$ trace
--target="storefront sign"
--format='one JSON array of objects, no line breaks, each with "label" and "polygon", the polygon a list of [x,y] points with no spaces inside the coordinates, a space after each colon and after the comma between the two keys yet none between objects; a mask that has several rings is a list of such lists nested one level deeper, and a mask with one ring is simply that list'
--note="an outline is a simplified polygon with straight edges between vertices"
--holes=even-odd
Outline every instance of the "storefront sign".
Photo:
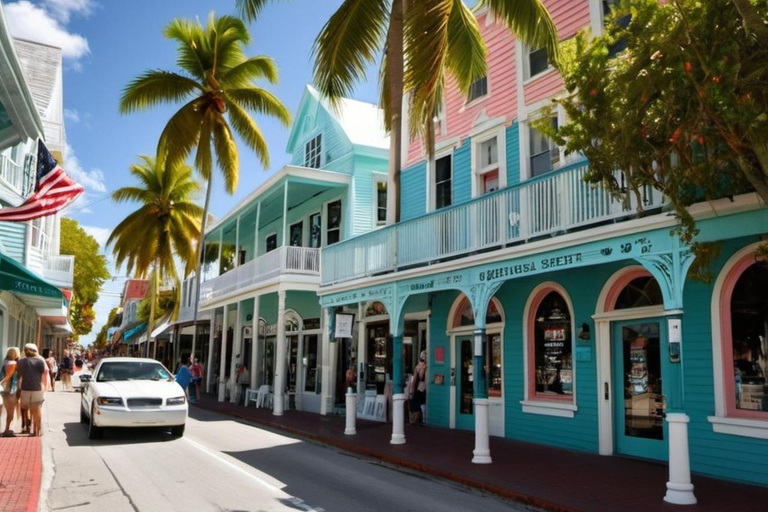
[{"label": "storefront sign", "polygon": [[335,305],[348,304],[359,302],[363,302],[371,300],[385,298],[391,296],[392,292],[392,287],[388,285],[353,291],[344,293],[337,295],[330,295],[321,297],[321,306],[326,307]]},{"label": "storefront sign", "polygon": [[444,364],[445,362],[445,351],[444,347],[436,347],[435,349],[434,356],[434,360],[436,364]]},{"label": "storefront sign", "polygon": [[277,324],[265,325],[262,321],[259,324],[259,336],[265,337],[266,336],[275,336],[277,332]]},{"label": "storefront sign", "polygon": [[352,338],[353,336],[354,321],[355,315],[350,313],[335,313],[335,321],[334,338]]}]

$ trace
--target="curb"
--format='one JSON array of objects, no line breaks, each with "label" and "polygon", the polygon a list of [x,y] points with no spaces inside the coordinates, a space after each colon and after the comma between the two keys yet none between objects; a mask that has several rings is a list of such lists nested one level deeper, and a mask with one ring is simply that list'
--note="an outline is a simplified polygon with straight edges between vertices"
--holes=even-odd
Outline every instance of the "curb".
[{"label": "curb", "polygon": [[259,418],[254,418],[236,411],[222,410],[214,406],[209,406],[198,401],[195,406],[205,410],[222,414],[282,431],[305,439],[309,439],[327,445],[336,447],[352,453],[379,460],[386,463],[407,468],[451,481],[496,495],[525,506],[549,512],[588,512],[584,510],[561,505],[550,501],[496,486],[450,471],[396,457],[335,439],[291,427],[280,423]]}]

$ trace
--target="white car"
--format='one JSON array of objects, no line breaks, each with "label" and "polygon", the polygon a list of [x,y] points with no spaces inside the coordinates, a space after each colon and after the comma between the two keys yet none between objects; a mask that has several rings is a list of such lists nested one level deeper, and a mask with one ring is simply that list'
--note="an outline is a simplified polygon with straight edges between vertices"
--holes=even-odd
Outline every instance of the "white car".
[{"label": "white car", "polygon": [[173,436],[183,437],[188,410],[188,405],[185,393],[181,386],[175,382],[171,373],[160,363],[154,359],[132,358],[107,358],[99,362],[91,378],[81,377],[83,384],[80,417],[81,423],[88,423],[88,435],[90,439],[103,437],[103,427],[169,427]]}]

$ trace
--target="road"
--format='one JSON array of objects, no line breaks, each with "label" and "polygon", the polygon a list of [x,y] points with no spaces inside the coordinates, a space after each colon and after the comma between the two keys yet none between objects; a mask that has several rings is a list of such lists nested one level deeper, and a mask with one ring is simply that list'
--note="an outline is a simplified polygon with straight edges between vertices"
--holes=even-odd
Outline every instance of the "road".
[{"label": "road", "polygon": [[128,512],[181,511],[266,511],[369,512],[413,511],[465,512],[469,511],[506,512],[521,510],[494,496],[326,447],[302,441],[215,413],[192,408],[184,438],[174,439],[167,432],[124,429],[107,431],[103,440],[88,441],[84,426],[79,423],[79,394],[58,392],[46,394],[46,453],[43,458],[54,471],[47,483],[47,510]]}]

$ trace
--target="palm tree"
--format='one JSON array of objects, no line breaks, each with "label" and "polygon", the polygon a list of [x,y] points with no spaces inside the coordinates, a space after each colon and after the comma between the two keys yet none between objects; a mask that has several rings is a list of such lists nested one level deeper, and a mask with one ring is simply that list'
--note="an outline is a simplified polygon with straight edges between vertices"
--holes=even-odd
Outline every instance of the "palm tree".
[{"label": "palm tree", "polygon": [[[127,85],[121,98],[120,109],[123,114],[149,108],[163,103],[182,104],[181,108],[170,118],[162,133],[158,145],[158,162],[185,160],[191,152],[195,151],[195,166],[207,185],[201,233],[205,233],[212,187],[213,153],[229,194],[235,193],[239,175],[239,154],[233,131],[252,149],[266,169],[269,165],[269,153],[263,134],[250,113],[256,113],[278,118],[286,127],[290,122],[290,114],[281,101],[270,92],[255,85],[255,80],[264,79],[273,84],[279,82],[276,63],[267,56],[246,57],[244,50],[251,41],[251,37],[242,20],[231,16],[216,17],[212,12],[205,27],[197,22],[177,18],[168,24],[164,32],[165,36],[177,42],[179,72],[148,70]],[[197,286],[193,322],[196,330],[203,242],[198,241],[196,259]],[[195,331],[192,350],[194,355],[196,336]]]},{"label": "palm tree", "polygon": [[190,273],[195,263],[195,241],[200,238],[202,210],[193,200],[201,192],[190,167],[179,163],[160,166],[155,158],[142,155],[139,163],[130,166],[130,173],[138,179],[139,185],[120,188],[113,193],[112,197],[115,202],[136,202],[141,205],[116,226],[107,241],[107,245],[112,245],[118,268],[125,262],[128,272],[145,279],[151,270],[150,299],[150,314],[148,326],[148,341],[154,326],[155,303],[160,280],[170,280],[178,285],[175,256],[179,258],[184,267],[184,276]]},{"label": "palm tree", "polygon": [[[399,221],[402,114],[403,96],[408,94],[411,135],[422,135],[431,158],[434,147],[434,115],[441,103],[446,74],[452,75],[462,93],[467,94],[472,83],[487,74],[486,47],[473,14],[463,0],[345,0],[325,25],[316,40],[314,75],[316,86],[333,104],[351,94],[357,82],[365,77],[366,68],[382,53],[380,72],[381,105],[385,112],[386,127],[390,132],[388,223]],[[545,47],[554,59],[557,54],[557,37],[554,24],[541,0],[481,0],[493,16],[505,23],[521,40],[535,47]],[[247,20],[253,20],[270,0],[235,0],[239,11]]]}]

